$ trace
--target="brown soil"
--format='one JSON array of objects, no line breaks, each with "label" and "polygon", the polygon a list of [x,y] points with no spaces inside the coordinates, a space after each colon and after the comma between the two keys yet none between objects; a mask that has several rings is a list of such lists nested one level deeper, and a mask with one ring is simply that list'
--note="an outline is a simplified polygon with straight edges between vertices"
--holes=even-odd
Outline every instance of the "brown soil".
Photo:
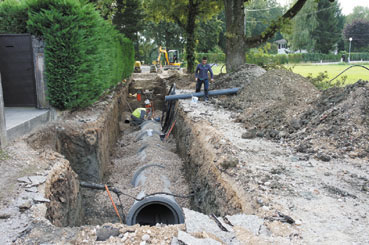
[{"label": "brown soil", "polygon": [[242,83],[243,87],[237,96],[223,97],[219,100],[215,100],[217,105],[240,113],[235,122],[242,122],[247,130],[243,137],[248,138],[263,137],[280,141],[281,140],[287,144],[293,146],[298,152],[314,154],[319,158],[329,161],[332,157],[336,158],[345,155],[352,157],[367,157],[369,153],[369,146],[367,139],[369,132],[368,116],[369,112],[368,105],[368,90],[369,86],[367,82],[361,81],[343,88],[331,88],[323,92],[317,90],[308,79],[286,70],[270,70],[256,79],[244,83],[243,79],[231,74],[228,76],[233,77],[232,84]]},{"label": "brown soil", "polygon": [[165,79],[167,83],[168,86],[170,86],[174,83],[176,84],[176,88],[181,89],[195,89],[196,85],[195,78],[194,74],[184,74],[174,73],[174,74],[166,78]]},{"label": "brown soil", "polygon": [[302,128],[295,134],[291,135],[291,140],[299,143],[297,150],[303,152],[319,152],[320,150],[332,157],[337,157],[348,154],[351,157],[368,157],[369,153],[369,145],[368,141],[369,133],[369,82],[359,81],[357,83],[341,88],[332,88],[324,91],[317,101],[315,101],[314,106],[305,111],[298,121]]},{"label": "brown soil", "polygon": [[243,112],[238,120],[244,123],[246,128],[251,129],[256,128],[260,130],[276,130],[281,131],[285,130],[289,131],[290,126],[297,117],[311,105],[312,102],[319,96],[320,92],[305,78],[301,76],[285,70],[271,70],[254,80],[246,84],[237,96],[228,97],[224,99],[222,104],[229,108],[236,110],[242,109]]},{"label": "brown soil", "polygon": [[253,81],[258,77],[265,73],[264,69],[256,65],[248,64],[244,64],[246,65],[241,66],[238,70],[232,73],[222,74],[218,76],[215,80],[214,84],[209,88],[214,89],[220,89],[237,87],[240,88],[244,87],[246,84]]}]

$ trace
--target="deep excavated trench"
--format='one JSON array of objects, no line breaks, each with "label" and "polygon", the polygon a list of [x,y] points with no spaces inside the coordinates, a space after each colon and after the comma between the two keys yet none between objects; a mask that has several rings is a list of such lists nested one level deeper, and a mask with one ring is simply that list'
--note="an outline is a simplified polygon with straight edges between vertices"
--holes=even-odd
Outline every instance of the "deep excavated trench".
[{"label": "deep excavated trench", "polygon": [[[139,90],[148,93],[156,105],[161,105],[168,86],[162,78],[145,75],[132,80],[128,86],[121,86],[109,97],[110,101],[103,103],[98,115],[87,117],[80,115],[71,119],[72,123],[65,123],[55,127],[54,133],[47,133],[29,141],[43,141],[49,143],[52,149],[64,155],[71,167],[60,168],[52,174],[48,181],[46,195],[50,202],[47,206],[47,217],[54,225],[63,226],[97,225],[121,222],[131,225],[179,224],[184,222],[183,207],[190,208],[208,214],[224,215],[239,212],[242,208],[237,196],[222,179],[219,170],[214,167],[215,155],[208,146],[209,142],[198,137],[198,128],[186,117],[186,113],[177,109],[175,119],[176,123],[171,135],[166,141],[162,140],[161,124],[153,121],[147,122],[137,128],[128,125],[128,104],[135,108],[140,105],[134,97],[130,96]],[[109,188],[114,202],[118,210],[113,209],[112,202],[105,190],[105,183]]]}]

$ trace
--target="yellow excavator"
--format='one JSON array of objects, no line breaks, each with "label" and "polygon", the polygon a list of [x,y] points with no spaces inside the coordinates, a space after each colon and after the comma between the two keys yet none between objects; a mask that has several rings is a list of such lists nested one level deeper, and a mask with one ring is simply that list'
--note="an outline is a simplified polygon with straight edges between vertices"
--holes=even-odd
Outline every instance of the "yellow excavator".
[{"label": "yellow excavator", "polygon": [[159,54],[156,63],[156,64],[159,69],[161,65],[160,61],[162,53],[164,56],[164,63],[163,69],[166,70],[170,69],[173,70],[173,69],[180,70],[181,66],[181,64],[179,61],[179,54],[178,50],[172,50],[166,51],[166,49],[160,46],[159,49]]}]

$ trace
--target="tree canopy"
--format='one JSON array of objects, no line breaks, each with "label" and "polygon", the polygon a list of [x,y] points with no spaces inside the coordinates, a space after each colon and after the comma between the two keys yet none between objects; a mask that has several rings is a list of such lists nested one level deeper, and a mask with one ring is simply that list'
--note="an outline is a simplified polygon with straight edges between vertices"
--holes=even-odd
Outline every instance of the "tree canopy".
[{"label": "tree canopy", "polygon": [[208,20],[218,13],[222,5],[220,0],[144,0],[144,5],[148,18],[156,22],[163,21],[175,22],[178,26],[182,28],[186,41],[187,68],[191,73],[194,69],[195,55],[194,55],[196,44],[195,32],[199,22]]},{"label": "tree canopy", "polygon": [[314,50],[323,53],[328,53],[336,48],[339,40],[342,33],[343,26],[338,25],[341,17],[342,19],[342,14],[338,2],[331,3],[330,0],[320,0],[317,7],[316,16],[317,25],[312,32],[312,37],[315,41]]},{"label": "tree canopy", "polygon": [[366,50],[369,46],[369,21],[365,20],[354,20],[353,23],[346,25],[344,31],[344,35],[346,40],[349,40],[349,38],[352,38],[352,46],[353,50],[361,51],[362,50]]}]

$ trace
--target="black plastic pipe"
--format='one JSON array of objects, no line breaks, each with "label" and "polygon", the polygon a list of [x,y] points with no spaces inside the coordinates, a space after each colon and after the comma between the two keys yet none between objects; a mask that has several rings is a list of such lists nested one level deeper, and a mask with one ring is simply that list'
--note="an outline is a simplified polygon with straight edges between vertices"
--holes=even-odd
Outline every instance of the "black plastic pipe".
[{"label": "black plastic pipe", "polygon": [[[165,101],[175,100],[182,99],[186,99],[194,97],[202,97],[204,96],[204,92],[197,92],[199,93],[181,94],[175,95],[171,95],[165,96]],[[232,88],[228,89],[214,90],[209,91],[208,95],[211,96],[222,95],[226,95],[235,94],[241,89],[239,88]]]}]

